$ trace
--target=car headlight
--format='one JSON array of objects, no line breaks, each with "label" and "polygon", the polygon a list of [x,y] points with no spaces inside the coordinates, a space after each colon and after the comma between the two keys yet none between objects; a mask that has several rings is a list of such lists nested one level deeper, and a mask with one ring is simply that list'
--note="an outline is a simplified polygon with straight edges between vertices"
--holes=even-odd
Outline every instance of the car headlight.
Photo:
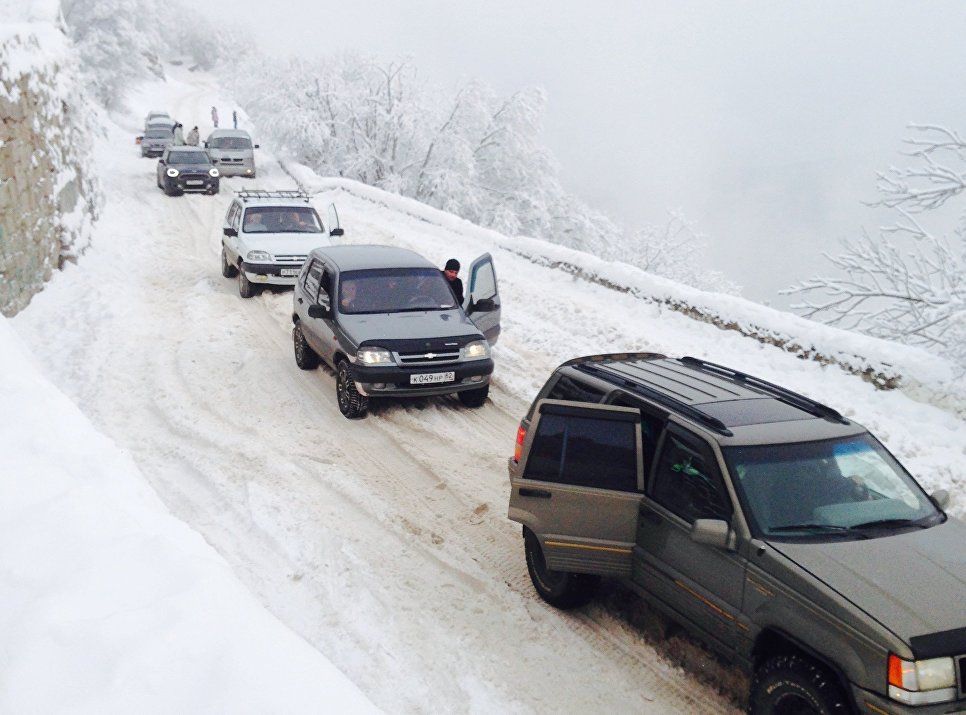
[{"label": "car headlight", "polygon": [[209,176],[214,177],[218,177],[219,175],[219,171],[215,168],[213,168],[209,170]]},{"label": "car headlight", "polygon": [[912,661],[904,660],[894,654],[889,654],[888,666],[889,697],[893,699],[911,705],[918,705],[948,701],[956,698],[956,678],[953,657],[944,657]]},{"label": "car headlight", "polygon": [[178,176],[179,175],[179,171],[178,170],[173,168],[169,168],[166,172],[167,176],[171,177],[173,178]]},{"label": "car headlight", "polygon": [[246,255],[246,260],[250,262],[270,262],[272,259],[271,255],[267,252],[259,250],[251,250]]},{"label": "car headlight", "polygon": [[485,340],[476,340],[465,345],[463,349],[463,357],[467,360],[484,359],[490,357],[490,350],[488,342]]},{"label": "car headlight", "polygon": [[374,347],[362,347],[357,353],[357,357],[359,361],[366,365],[379,365],[392,364],[393,360],[390,352],[384,348]]}]

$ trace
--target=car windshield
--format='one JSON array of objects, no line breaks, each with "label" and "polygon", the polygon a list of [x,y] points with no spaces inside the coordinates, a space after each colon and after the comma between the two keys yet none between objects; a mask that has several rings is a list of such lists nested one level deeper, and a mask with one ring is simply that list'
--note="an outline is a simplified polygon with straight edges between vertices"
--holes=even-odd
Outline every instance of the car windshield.
[{"label": "car windshield", "polygon": [[225,150],[247,150],[252,148],[252,142],[246,137],[239,137],[223,136],[209,139],[208,143],[208,147],[212,149]]},{"label": "car windshield", "polygon": [[322,233],[322,226],[316,211],[309,205],[299,207],[251,207],[246,210],[243,222],[243,231],[247,233]]},{"label": "car windshield", "polygon": [[210,160],[207,154],[201,151],[173,151],[168,154],[167,164],[210,164]]},{"label": "car windshield", "polygon": [[457,308],[454,295],[440,272],[432,268],[392,268],[343,272],[340,277],[339,288],[339,312],[350,314],[371,313],[391,313],[413,311],[439,311]]},{"label": "car windshield", "polygon": [[919,486],[897,461],[869,434],[833,440],[791,444],[723,448],[723,452],[741,499],[750,515],[753,527],[763,536],[787,539],[814,538],[826,539],[847,537],[864,538],[892,529],[929,526],[940,521],[942,516]]},{"label": "car windshield", "polygon": [[145,134],[145,138],[154,139],[164,139],[171,138],[172,135],[170,131],[156,129],[149,131]]}]

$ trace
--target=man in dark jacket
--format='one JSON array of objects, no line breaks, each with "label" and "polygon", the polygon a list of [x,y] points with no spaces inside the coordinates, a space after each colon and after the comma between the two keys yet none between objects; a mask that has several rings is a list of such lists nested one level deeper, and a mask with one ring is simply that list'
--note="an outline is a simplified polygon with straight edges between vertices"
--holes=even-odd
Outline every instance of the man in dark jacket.
[{"label": "man in dark jacket", "polygon": [[458,304],[462,305],[464,300],[463,289],[463,284],[458,275],[460,268],[460,264],[457,259],[451,258],[446,263],[442,273],[455,297]]}]

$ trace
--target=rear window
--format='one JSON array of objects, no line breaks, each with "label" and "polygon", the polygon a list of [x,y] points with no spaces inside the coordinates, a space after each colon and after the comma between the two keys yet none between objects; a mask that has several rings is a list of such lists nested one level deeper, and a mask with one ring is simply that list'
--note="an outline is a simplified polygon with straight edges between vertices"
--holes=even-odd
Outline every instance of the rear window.
[{"label": "rear window", "polygon": [[585,402],[598,403],[603,399],[605,392],[567,375],[563,373],[546,397],[550,399],[565,400],[579,402]]},{"label": "rear window", "polygon": [[164,130],[151,130],[146,133],[144,137],[151,139],[162,139],[169,138],[173,135],[170,131]]}]

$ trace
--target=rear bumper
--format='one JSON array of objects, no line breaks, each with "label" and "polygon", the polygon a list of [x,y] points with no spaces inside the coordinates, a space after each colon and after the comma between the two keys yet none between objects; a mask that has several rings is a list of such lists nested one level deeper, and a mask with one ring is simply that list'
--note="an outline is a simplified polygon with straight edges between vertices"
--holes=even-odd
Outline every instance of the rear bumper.
[{"label": "rear bumper", "polygon": [[[353,379],[361,390],[371,396],[425,396],[450,394],[466,390],[479,389],[487,385],[494,368],[493,359],[484,359],[450,364],[416,367],[380,366],[363,366],[356,363],[351,365],[350,371]],[[434,374],[455,372],[455,380],[446,383],[411,384],[410,377],[416,374]]]}]

